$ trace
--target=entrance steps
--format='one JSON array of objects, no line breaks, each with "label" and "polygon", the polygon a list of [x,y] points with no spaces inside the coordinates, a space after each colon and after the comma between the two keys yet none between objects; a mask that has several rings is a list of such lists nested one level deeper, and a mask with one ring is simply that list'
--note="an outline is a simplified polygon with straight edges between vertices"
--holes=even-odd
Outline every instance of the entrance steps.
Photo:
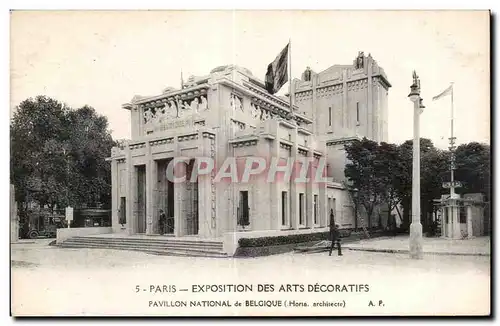
[{"label": "entrance steps", "polygon": [[58,245],[65,248],[85,248],[110,249],[136,251],[159,255],[180,256],[203,257],[225,258],[229,256],[223,251],[223,242],[212,241],[208,241],[200,239],[181,239],[161,237],[150,237],[152,238],[143,237],[139,238],[129,237],[78,236],[67,239]]}]

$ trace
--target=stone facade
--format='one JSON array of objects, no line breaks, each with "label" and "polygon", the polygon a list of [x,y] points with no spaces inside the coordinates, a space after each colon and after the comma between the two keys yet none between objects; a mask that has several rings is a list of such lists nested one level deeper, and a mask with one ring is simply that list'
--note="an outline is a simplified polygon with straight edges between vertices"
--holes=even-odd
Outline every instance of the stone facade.
[{"label": "stone facade", "polygon": [[[122,108],[130,112],[132,138],[112,149],[110,160],[112,167],[112,232],[156,234],[160,232],[160,208],[173,226],[172,234],[176,236],[197,235],[201,237],[218,238],[232,232],[297,230],[304,229],[321,229],[327,227],[329,210],[334,209],[337,223],[344,227],[354,227],[353,209],[342,183],[345,160],[343,144],[354,137],[364,136],[380,141],[387,139],[387,89],[390,85],[382,71],[371,57],[363,57],[363,64],[356,59],[353,66],[334,66],[321,73],[305,73],[302,80],[294,80],[294,106],[292,114],[288,98],[267,94],[262,82],[246,69],[232,65],[214,68],[208,76],[192,77],[179,89],[167,88],[161,95],[146,97],[136,96]],[[328,183],[267,182],[266,178],[257,178],[248,182],[218,182],[215,175],[229,156],[239,162],[249,157],[262,157],[267,161],[306,158],[317,168],[321,159],[328,159]],[[197,156],[212,158],[215,163],[213,173],[198,177],[197,182],[173,183],[167,180],[166,175],[170,160],[182,157],[188,159],[186,164],[175,164],[174,174],[190,176],[195,169]],[[358,121],[354,121],[356,106],[360,108]]]}]

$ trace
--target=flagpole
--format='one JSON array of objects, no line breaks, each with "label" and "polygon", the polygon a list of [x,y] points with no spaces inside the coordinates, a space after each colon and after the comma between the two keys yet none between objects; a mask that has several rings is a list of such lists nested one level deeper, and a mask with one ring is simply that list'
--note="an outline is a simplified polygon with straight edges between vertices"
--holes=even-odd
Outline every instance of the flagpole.
[{"label": "flagpole", "polygon": [[291,39],[289,39],[288,52],[288,57],[289,75],[289,88],[290,106],[290,110],[292,116],[293,114],[293,108],[292,89],[292,79],[291,74],[292,69],[291,64]]},{"label": "flagpole", "polygon": [[181,68],[181,91],[183,88],[183,73]]},{"label": "flagpole", "polygon": [[451,183],[450,192],[450,197],[453,198],[455,193],[454,179],[455,159],[454,150],[455,148],[454,143],[455,145],[454,130],[454,100],[453,83],[451,83],[451,128],[450,149],[450,156],[451,154],[450,163],[450,179]]}]

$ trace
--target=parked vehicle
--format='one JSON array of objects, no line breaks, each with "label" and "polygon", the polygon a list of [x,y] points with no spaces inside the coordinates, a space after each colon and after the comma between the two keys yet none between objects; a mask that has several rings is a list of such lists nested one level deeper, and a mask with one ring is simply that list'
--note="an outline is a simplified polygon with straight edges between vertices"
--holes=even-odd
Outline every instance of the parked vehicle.
[{"label": "parked vehicle", "polygon": [[27,223],[20,228],[20,237],[23,238],[35,239],[41,237],[52,238],[56,237],[58,228],[67,228],[67,223],[64,215],[59,214],[55,213],[50,213],[44,210],[40,211],[33,211],[29,212],[29,218]]}]

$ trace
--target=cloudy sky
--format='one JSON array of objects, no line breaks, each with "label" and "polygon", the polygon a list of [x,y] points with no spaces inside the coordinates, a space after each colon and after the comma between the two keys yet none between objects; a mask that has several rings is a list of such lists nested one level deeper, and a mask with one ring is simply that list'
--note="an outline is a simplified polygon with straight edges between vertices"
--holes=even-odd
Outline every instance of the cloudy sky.
[{"label": "cloudy sky", "polygon": [[27,98],[43,94],[64,102],[73,107],[89,105],[108,117],[114,138],[128,138],[130,134],[128,111],[121,109],[121,104],[128,102],[135,95],[157,95],[167,86],[179,87],[181,68],[186,79],[189,75],[204,75],[218,65],[235,64],[248,68],[262,80],[267,66],[291,38],[292,42],[292,75],[298,78],[307,65],[319,72],[335,64],[350,64],[360,50],[370,54],[384,69],[393,86],[389,92],[389,141],[399,143],[412,137],[412,104],[407,97],[412,79],[412,69],[416,70],[421,79],[422,95],[426,108],[421,118],[421,136],[431,138],[438,147],[446,147],[450,131],[450,97],[434,102],[430,99],[454,82],[455,88],[455,133],[458,143],[473,141],[490,142],[489,55],[489,12],[417,11],[202,11],[156,11],[62,12],[15,12],[11,14],[11,109]]}]

